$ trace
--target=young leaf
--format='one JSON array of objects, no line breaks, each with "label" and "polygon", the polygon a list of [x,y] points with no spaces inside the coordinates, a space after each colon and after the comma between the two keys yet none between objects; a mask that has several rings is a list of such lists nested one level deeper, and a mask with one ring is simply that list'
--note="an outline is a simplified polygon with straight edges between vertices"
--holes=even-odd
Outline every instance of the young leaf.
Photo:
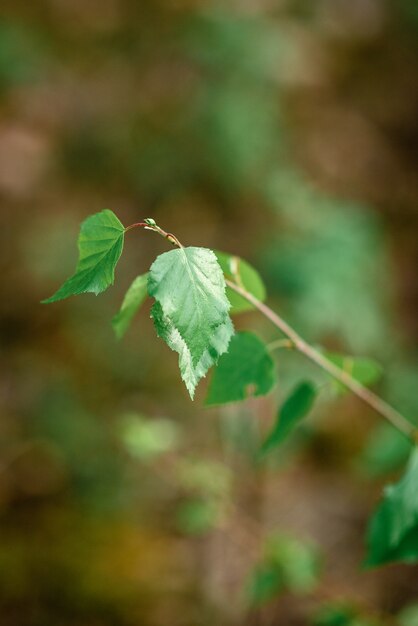
[{"label": "young leaf", "polygon": [[197,384],[210,368],[227,349],[233,332],[233,327],[229,315],[230,306],[225,293],[225,282],[221,269],[213,252],[205,248],[189,247],[174,250],[160,255],[151,267],[148,282],[148,292],[156,301],[151,312],[158,335],[165,340],[169,347],[179,353],[179,365],[182,377],[192,398]]},{"label": "young leaf", "polygon": [[55,294],[43,303],[51,303],[64,299],[70,296],[90,292],[98,294],[106,290],[114,281],[115,268],[123,250],[125,228],[113,212],[108,209],[89,217],[82,223],[78,241],[79,258],[75,274],[67,280]]},{"label": "young leaf", "polygon": [[[264,302],[266,295],[266,290],[261,278],[257,271],[248,263],[239,257],[230,255],[219,251],[215,251],[219,263],[226,277],[244,288],[259,300]],[[254,309],[253,305],[240,295],[227,286],[227,296],[231,304],[231,315]]]},{"label": "young leaf", "polygon": [[269,392],[276,382],[276,374],[274,362],[266,348],[265,344],[255,335],[249,332],[239,332],[232,339],[227,353],[223,355],[214,371],[205,404],[209,406],[244,400],[250,395],[256,396],[265,395]]},{"label": "young leaf", "polygon": [[134,316],[148,295],[147,287],[148,277],[148,273],[136,278],[131,285],[125,295],[120,311],[112,320],[112,324],[118,339],[122,338],[125,334],[131,323]]},{"label": "young leaf", "polygon": [[299,421],[305,417],[312,407],[316,394],[316,389],[310,382],[304,382],[299,385],[287,399],[282,406],[280,410],[275,424],[271,432],[262,445],[260,452],[262,456],[268,453],[277,446],[283,442]]},{"label": "young leaf", "polygon": [[372,359],[363,357],[353,357],[340,354],[325,352],[324,356],[333,363],[348,373],[359,382],[363,385],[368,386],[372,385],[380,379],[384,370],[379,363]]},{"label": "young leaf", "polygon": [[373,566],[396,561],[403,561],[409,563],[418,562],[418,450],[414,449],[405,473],[399,482],[386,488],[383,499],[371,521],[368,533],[368,554],[365,565]]}]

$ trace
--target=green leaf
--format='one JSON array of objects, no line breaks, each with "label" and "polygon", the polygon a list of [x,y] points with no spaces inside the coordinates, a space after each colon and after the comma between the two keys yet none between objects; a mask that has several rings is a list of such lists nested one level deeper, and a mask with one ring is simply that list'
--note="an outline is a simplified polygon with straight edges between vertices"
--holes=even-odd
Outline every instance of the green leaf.
[{"label": "green leaf", "polygon": [[151,267],[148,282],[148,292],[156,301],[151,312],[158,335],[165,340],[169,347],[179,353],[179,365],[182,377],[192,398],[197,384],[210,368],[227,349],[234,331],[229,315],[230,306],[225,293],[225,282],[221,269],[213,252],[205,248],[189,247],[174,250],[160,255]]},{"label": "green leaf", "polygon": [[[258,272],[249,264],[238,256],[233,256],[219,251],[215,251],[219,263],[226,277],[245,289],[260,301],[264,301],[266,297],[266,291],[262,280]],[[231,314],[234,314],[254,309],[251,303],[228,287],[227,288],[227,296],[231,304]]]},{"label": "green leaf", "polygon": [[272,388],[276,381],[276,375],[275,364],[264,343],[255,335],[249,332],[239,332],[232,338],[228,352],[221,357],[213,375],[205,404],[209,406],[244,400],[249,396],[255,396],[266,395]]},{"label": "green leaf", "polygon": [[[363,357],[353,357],[340,354],[325,352],[324,356],[329,360],[340,368],[348,373],[360,383],[368,387],[378,381],[382,377],[383,369],[379,363],[372,359]],[[346,388],[343,385],[342,387],[346,392]]]},{"label": "green leaf", "polygon": [[312,407],[315,398],[317,393],[315,388],[310,382],[303,382],[298,386],[283,404],[278,414],[276,422],[271,432],[262,445],[260,452],[262,456],[266,454],[283,442],[299,421],[305,417]]},{"label": "green leaf", "polygon": [[148,295],[147,287],[148,279],[148,273],[135,278],[125,295],[120,311],[112,320],[112,324],[118,339],[122,338],[125,334],[138,310]]},{"label": "green leaf", "polygon": [[73,295],[77,295],[87,292],[98,294],[106,290],[114,281],[115,268],[123,250],[125,228],[113,212],[108,209],[87,218],[82,224],[78,240],[79,258],[75,274],[67,280],[55,294],[43,303],[51,303],[61,300]]},{"label": "green leaf", "polygon": [[397,561],[412,563],[418,561],[418,450],[414,449],[405,473],[399,482],[394,485],[386,487],[382,501],[371,521],[368,533],[368,555],[365,564],[371,566]]}]

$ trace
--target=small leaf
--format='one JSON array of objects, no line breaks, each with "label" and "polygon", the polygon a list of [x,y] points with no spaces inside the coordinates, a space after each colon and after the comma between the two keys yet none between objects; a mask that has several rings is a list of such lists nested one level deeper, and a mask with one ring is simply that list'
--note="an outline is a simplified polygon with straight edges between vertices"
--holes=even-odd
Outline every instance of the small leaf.
[{"label": "small leaf", "polygon": [[228,352],[221,357],[213,375],[206,400],[206,405],[210,406],[245,400],[249,395],[254,396],[266,395],[272,388],[276,381],[275,364],[264,343],[255,335],[249,332],[239,332],[232,338]]},{"label": "small leaf", "polygon": [[131,323],[133,318],[148,295],[147,286],[148,278],[148,274],[143,274],[145,275],[138,276],[133,282],[126,293],[120,311],[112,320],[112,324],[118,339],[121,339],[125,334]]},{"label": "small leaf", "polygon": [[151,312],[158,335],[165,340],[169,347],[179,353],[179,365],[182,377],[192,398],[197,384],[210,368],[227,349],[234,331],[229,315],[230,306],[225,293],[225,282],[221,269],[213,252],[205,248],[189,247],[174,250],[160,255],[153,264],[150,270],[148,282],[148,292],[156,301]]},{"label": "small leaf", "polygon": [[124,241],[124,227],[114,213],[108,209],[87,218],[82,224],[78,240],[79,258],[75,274],[67,280],[55,294],[43,303],[50,303],[58,301],[73,295],[77,295],[87,292],[98,294],[106,290],[114,281],[115,268],[122,253]]},{"label": "small leaf", "polygon": [[297,387],[284,403],[279,412],[276,423],[268,436],[262,445],[260,452],[262,456],[266,454],[283,442],[299,421],[305,417],[312,407],[317,392],[314,386],[308,382],[303,382]]},{"label": "small leaf", "polygon": [[399,482],[386,488],[383,499],[371,521],[368,533],[368,554],[365,565],[373,566],[391,562],[401,561],[412,563],[418,561],[418,450],[414,449],[405,473]]},{"label": "small leaf", "polygon": [[[383,369],[379,363],[372,359],[363,357],[353,357],[340,354],[325,352],[324,356],[333,363],[356,379],[361,385],[369,386],[378,381],[382,377]],[[345,386],[339,385],[345,392],[346,390]]]},{"label": "small leaf", "polygon": [[[248,263],[239,257],[230,255],[219,251],[215,251],[219,263],[226,277],[236,283],[250,293],[260,301],[264,301],[266,297],[266,290],[261,278],[257,271]],[[227,286],[227,296],[231,304],[231,314],[234,314],[254,309],[253,305],[240,295]]]}]

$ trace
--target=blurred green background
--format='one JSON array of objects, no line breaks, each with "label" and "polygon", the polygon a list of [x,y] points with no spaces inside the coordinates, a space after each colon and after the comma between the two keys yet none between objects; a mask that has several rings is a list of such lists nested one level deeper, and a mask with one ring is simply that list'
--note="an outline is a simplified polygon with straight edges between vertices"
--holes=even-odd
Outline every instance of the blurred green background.
[{"label": "blurred green background", "polygon": [[[290,387],[303,377],[322,378],[297,355],[278,353],[280,385],[268,398],[219,410],[203,408],[205,383],[192,404],[179,378],[176,355],[155,337],[147,305],[122,343],[116,341],[110,323],[131,280],[167,248],[163,240],[145,232],[130,232],[114,288],[96,300],[91,294],[48,307],[39,305],[74,269],[79,221],[104,207],[114,210],[126,225],[150,216],[186,244],[212,247],[243,256],[258,268],[266,281],[271,303],[311,342],[339,351],[376,358],[386,371],[376,390],[412,419],[418,417],[417,300],[418,13],[416,0],[229,0],[2,0],[0,8],[0,344],[0,623],[4,626],[303,626],[418,625],[418,568],[402,566],[362,571],[365,527],[385,482],[396,476],[409,448],[395,432],[348,395],[321,404],[294,437],[263,467],[254,464],[254,451]],[[238,329],[254,329],[268,341],[276,336],[259,316],[247,313],[235,321]]]}]

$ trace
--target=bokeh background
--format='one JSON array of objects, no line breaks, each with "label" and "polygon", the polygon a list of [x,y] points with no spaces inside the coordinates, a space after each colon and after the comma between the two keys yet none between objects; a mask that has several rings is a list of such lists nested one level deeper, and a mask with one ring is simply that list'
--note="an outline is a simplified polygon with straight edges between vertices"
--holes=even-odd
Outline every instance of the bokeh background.
[{"label": "bokeh background", "polygon": [[[131,280],[167,248],[162,239],[138,230],[129,234],[115,287],[99,298],[88,295],[47,307],[40,305],[74,269],[79,222],[102,208],[112,208],[126,225],[150,216],[186,244],[213,247],[243,256],[259,269],[267,285],[270,302],[313,343],[351,354],[375,357],[385,369],[377,391],[413,420],[418,418],[417,301],[418,6],[415,0],[229,0],[1,0],[0,17],[0,621],[3,626],[217,626],[418,624],[418,569],[396,565],[373,571],[362,570],[366,524],[385,483],[395,477],[408,455],[408,444],[351,396],[327,398],[289,442],[264,467],[254,465],[254,454],[282,399],[297,380],[322,377],[298,356],[281,352],[277,356],[281,384],[264,400],[220,410],[204,409],[205,382],[192,404],[179,378],[176,358],[154,334],[147,304],[123,342],[116,342],[110,323]],[[272,328],[251,312],[236,320],[236,327],[254,329],[267,340],[276,338]],[[268,566],[273,560],[281,574],[272,576]]]}]

